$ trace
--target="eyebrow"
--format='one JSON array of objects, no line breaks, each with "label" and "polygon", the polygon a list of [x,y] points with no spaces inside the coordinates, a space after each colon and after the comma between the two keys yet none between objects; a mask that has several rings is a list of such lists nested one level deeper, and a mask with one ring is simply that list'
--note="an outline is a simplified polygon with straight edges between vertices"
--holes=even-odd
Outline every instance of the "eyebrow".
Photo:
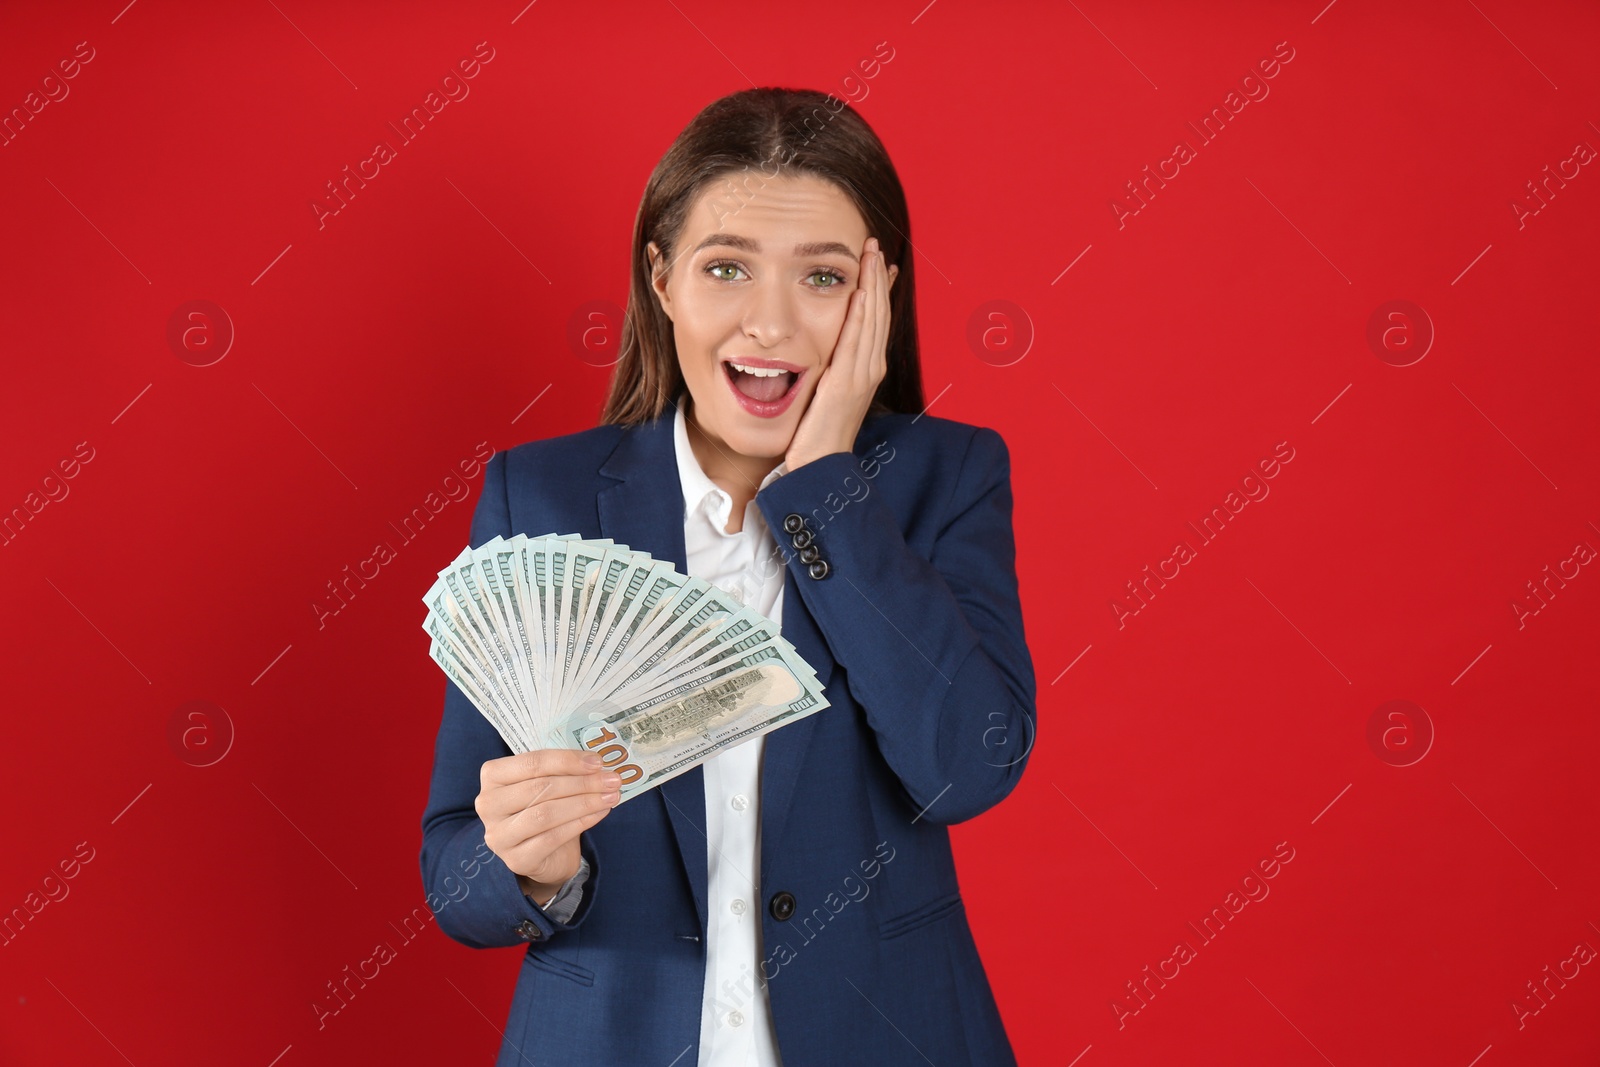
[{"label": "eyebrow", "polygon": [[[725,246],[759,254],[761,250],[760,242],[754,239],[735,234],[713,233],[705,238],[691,250],[691,255],[709,247],[718,246]],[[852,258],[857,258],[856,253],[846,245],[835,241],[796,244],[794,254],[798,257],[804,257],[837,254]]]}]

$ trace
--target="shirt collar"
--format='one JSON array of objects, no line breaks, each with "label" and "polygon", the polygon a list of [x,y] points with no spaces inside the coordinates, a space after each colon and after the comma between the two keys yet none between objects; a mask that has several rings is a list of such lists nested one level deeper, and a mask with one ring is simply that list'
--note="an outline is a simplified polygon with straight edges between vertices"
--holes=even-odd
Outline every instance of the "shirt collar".
[{"label": "shirt collar", "polygon": [[[688,436],[687,423],[682,400],[675,401],[674,432],[675,453],[686,512],[690,516],[700,509],[709,507],[716,530],[727,536],[727,524],[732,508],[732,498],[707,476],[694,453]],[[787,472],[787,463],[782,462],[764,478],[758,489],[763,489]]]}]

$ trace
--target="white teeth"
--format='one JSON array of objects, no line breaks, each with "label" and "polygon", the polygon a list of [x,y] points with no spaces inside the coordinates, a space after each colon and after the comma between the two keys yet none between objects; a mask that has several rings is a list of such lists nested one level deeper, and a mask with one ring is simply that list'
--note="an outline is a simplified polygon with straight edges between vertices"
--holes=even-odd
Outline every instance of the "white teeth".
[{"label": "white teeth", "polygon": [[765,369],[748,367],[733,361],[730,361],[736,370],[759,377],[773,377],[788,373],[778,369]]}]

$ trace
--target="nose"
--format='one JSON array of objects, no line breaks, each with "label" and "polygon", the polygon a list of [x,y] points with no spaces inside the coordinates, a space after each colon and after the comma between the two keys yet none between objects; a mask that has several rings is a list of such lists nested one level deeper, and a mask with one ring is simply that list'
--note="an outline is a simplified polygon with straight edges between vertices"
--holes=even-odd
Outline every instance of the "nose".
[{"label": "nose", "polygon": [[783,284],[765,280],[747,288],[747,304],[743,310],[742,323],[743,332],[760,343],[763,348],[775,348],[793,335],[797,318],[795,295]]}]

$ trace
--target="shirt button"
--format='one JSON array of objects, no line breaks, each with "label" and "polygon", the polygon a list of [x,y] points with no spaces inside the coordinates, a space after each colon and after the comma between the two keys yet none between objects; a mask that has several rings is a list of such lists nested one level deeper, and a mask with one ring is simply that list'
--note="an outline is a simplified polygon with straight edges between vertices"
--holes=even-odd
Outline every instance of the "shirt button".
[{"label": "shirt button", "polygon": [[730,909],[734,915],[743,915],[747,908],[746,902],[741,899],[734,899],[730,904]]},{"label": "shirt button", "polygon": [[743,1024],[744,1018],[741,1012],[736,1010],[729,1013],[727,1017],[727,1021],[730,1026],[737,1027]]},{"label": "shirt button", "polygon": [[730,805],[734,811],[744,811],[749,806],[749,802],[746,796],[742,794],[735,794],[730,800]]}]

